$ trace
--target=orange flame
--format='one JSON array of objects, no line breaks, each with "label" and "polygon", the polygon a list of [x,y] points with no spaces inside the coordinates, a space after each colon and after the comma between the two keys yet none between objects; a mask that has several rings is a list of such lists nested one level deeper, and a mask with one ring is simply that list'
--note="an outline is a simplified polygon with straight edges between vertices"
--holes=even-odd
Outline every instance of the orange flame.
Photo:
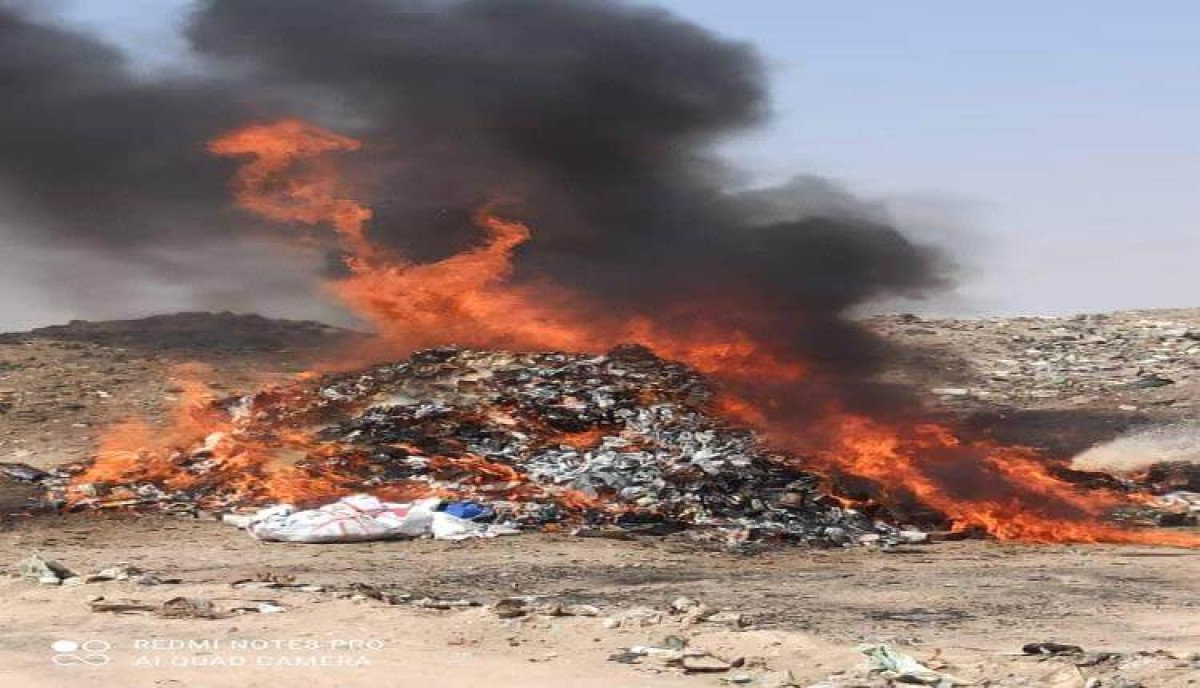
[{"label": "orange flame", "polygon": [[329,222],[342,240],[357,255],[368,255],[374,249],[364,236],[365,225],[372,215],[371,211],[355,201],[337,197],[337,175],[326,166],[314,164],[324,153],[359,150],[358,141],[307,124],[299,120],[289,119],[265,125],[251,125],[210,141],[208,151],[221,156],[252,156],[252,161],[242,166],[236,174],[235,200],[241,207],[269,219],[282,222],[299,222],[310,225]]},{"label": "orange flame", "polygon": [[1122,529],[1099,520],[1115,508],[1133,502],[1127,495],[1097,490],[1086,491],[1051,474],[1043,460],[1031,448],[998,446],[989,442],[962,443],[947,427],[925,423],[903,431],[860,416],[844,415],[837,419],[831,444],[817,454],[827,468],[874,480],[886,490],[890,485],[909,492],[922,503],[947,515],[957,531],[979,526],[998,539],[1037,542],[1103,542],[1151,544],[1200,547],[1198,537],[1185,533]]},{"label": "orange flame", "polygon": [[198,439],[202,439],[209,433],[209,422],[202,410],[212,398],[202,378],[210,371],[204,366],[193,362],[172,367],[169,378],[177,381],[181,393],[165,428],[153,428],[142,419],[129,419],[104,429],[97,440],[96,461],[74,478],[76,483],[121,482],[135,479],[180,480],[180,475],[170,460],[168,450],[152,451],[154,447],[177,447],[186,446]]},{"label": "orange flame", "polygon": [[[73,503],[93,502],[103,504],[131,497],[126,488],[98,498],[83,486],[98,485],[128,485],[152,480],[170,491],[219,486],[219,493],[245,495],[254,501],[300,503],[325,500],[349,493],[348,481],[335,474],[311,475],[282,459],[289,453],[300,457],[325,450],[304,433],[282,429],[265,438],[252,438],[245,434],[246,418],[239,421],[212,406],[213,396],[204,381],[210,371],[206,366],[190,363],[173,367],[172,374],[181,392],[166,426],[158,429],[139,419],[127,420],[102,430],[93,462],[72,478],[68,500]],[[212,506],[201,501],[200,507]]]},{"label": "orange flame", "polygon": [[[662,318],[643,316],[616,318],[568,289],[512,279],[512,254],[533,237],[528,227],[483,209],[474,218],[484,237],[479,244],[438,262],[418,264],[373,244],[366,233],[372,211],[348,197],[326,155],[359,150],[360,142],[294,119],[245,127],[212,140],[208,149],[216,155],[248,158],[235,177],[235,200],[241,208],[276,222],[331,225],[346,254],[349,275],[328,284],[333,293],[374,325],[395,356],[425,346],[453,343],[466,346],[598,352],[629,341],[646,345],[662,357],[680,361],[727,384],[728,391],[714,402],[715,410],[764,432],[770,440],[807,458],[808,467],[870,479],[884,492],[906,493],[946,515],[958,529],[982,527],[997,538],[1035,541],[1128,542],[1198,546],[1200,539],[1187,535],[1116,528],[1100,520],[1110,510],[1132,499],[1110,492],[1084,492],[1052,475],[1044,459],[1030,450],[962,440],[945,427],[929,424],[898,426],[826,408],[803,420],[781,414],[769,391],[783,385],[818,384],[804,362],[785,356],[746,333],[706,317],[713,305],[699,304],[693,312],[671,313],[669,329]],[[346,488],[335,475],[316,478],[277,463],[268,444],[237,437],[236,429],[222,429],[231,440],[218,446],[222,472],[230,490],[246,490],[272,498],[338,494]],[[134,425],[114,429],[114,437],[103,440],[96,464],[84,477],[164,475],[179,484],[172,463],[160,452],[145,452],[152,443],[148,429]],[[440,461],[439,467],[471,471],[479,488],[503,482],[510,494],[532,489],[507,467],[471,458]],[[161,438],[180,447],[183,434],[203,437],[215,428],[191,425],[187,415]],[[387,487],[392,493],[412,495],[437,493],[438,488],[415,483]],[[583,509],[596,506],[594,497],[565,493],[560,501]],[[311,451],[314,444],[304,439],[298,445]]]},{"label": "orange flame", "polygon": [[[759,380],[774,385],[802,380],[808,370],[802,361],[780,358],[744,332],[720,328],[701,317],[685,328],[669,331],[648,316],[616,321],[568,290],[511,282],[513,252],[533,236],[526,225],[496,217],[485,207],[474,220],[485,233],[485,242],[438,262],[416,265],[374,247],[365,234],[371,211],[339,195],[337,179],[319,159],[327,152],[358,150],[359,142],[294,120],[240,129],[215,141],[211,148],[216,154],[252,156],[236,179],[236,199],[243,208],[272,219],[305,223],[328,222],[343,240],[351,275],[330,285],[336,294],[375,324],[379,332],[401,351],[451,342],[467,346],[598,351],[629,341],[645,344],[660,354],[752,391]],[[964,444],[946,428],[926,424],[905,431],[866,419],[830,411],[814,422],[798,424],[773,420],[763,407],[765,400],[725,395],[717,407],[796,449],[812,449],[812,427],[820,427],[825,446],[807,453],[826,467],[867,478],[885,486],[897,482],[926,504],[945,513],[959,529],[979,525],[998,538],[1044,541],[1089,541],[1198,543],[1184,536],[1123,530],[1098,522],[1099,517],[1123,500],[1116,494],[1081,493],[1075,487],[1051,475],[1045,465],[1027,449],[996,447],[986,443]],[[977,479],[1008,485],[994,494],[988,485],[976,485],[975,495],[952,492],[953,479],[932,469],[974,464]]]}]

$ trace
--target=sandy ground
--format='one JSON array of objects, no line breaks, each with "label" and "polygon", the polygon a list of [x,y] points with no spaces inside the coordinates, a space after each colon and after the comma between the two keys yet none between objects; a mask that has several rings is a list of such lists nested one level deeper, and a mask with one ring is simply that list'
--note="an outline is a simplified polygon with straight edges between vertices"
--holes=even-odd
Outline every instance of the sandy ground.
[{"label": "sandy ground", "polygon": [[[1200,553],[1135,547],[1009,545],[987,542],[941,543],[890,551],[785,549],[751,556],[697,550],[685,543],[659,539],[620,541],[536,535],[457,543],[422,541],[323,546],[258,543],[225,523],[187,518],[78,515],[14,519],[0,538],[0,560],[14,562],[36,550],[83,574],[124,561],[181,583],[147,587],[122,580],[56,588],[14,578],[0,582],[0,685],[78,686],[268,686],[293,677],[313,686],[422,685],[455,686],[713,686],[729,675],[688,675],[654,663],[620,664],[607,658],[631,645],[655,644],[674,634],[725,659],[744,658],[749,678],[789,669],[798,685],[810,685],[860,665],[859,642],[889,642],[921,659],[941,658],[957,676],[991,685],[1083,685],[1083,671],[1062,660],[1039,661],[1018,656],[1023,643],[1051,640],[1112,652],[1170,651],[1174,659],[1154,660],[1150,686],[1200,685],[1200,669],[1186,657],[1200,647]],[[283,613],[238,615],[220,619],[171,619],[90,611],[86,600],[93,596],[156,603],[177,596],[209,598],[221,609],[267,598],[288,607]],[[499,618],[487,605],[511,595],[544,595],[561,602],[595,605],[602,617]],[[478,601],[485,606],[442,611],[349,598],[338,592],[356,582],[435,599]],[[685,626],[666,610],[681,595],[745,615],[750,625],[743,630],[709,622]],[[98,640],[112,644],[105,665],[55,665],[52,642]],[[297,582],[326,586],[325,592],[232,588],[233,581],[273,575],[294,576]],[[661,624],[607,629],[603,617],[619,617],[638,607],[665,611]],[[188,641],[213,641],[203,646],[179,647]]]},{"label": "sandy ground", "polygon": [[[0,517],[0,569],[14,575],[17,562],[37,551],[83,574],[124,562],[181,583],[153,586],[117,581],[53,588],[11,575],[0,578],[0,686],[276,686],[292,680],[314,687],[373,686],[717,686],[746,677],[751,688],[781,685],[779,672],[790,671],[795,685],[880,686],[860,671],[859,642],[884,642],[979,685],[1084,688],[1089,677],[1101,677],[1100,688],[1200,686],[1200,558],[1200,552],[1116,546],[1028,546],[975,541],[914,546],[889,551],[781,549],[751,556],[703,550],[676,539],[607,540],[543,534],[458,543],[419,541],[329,546],[262,544],[217,521],[174,516],[82,515]],[[152,417],[178,398],[169,370],[180,361],[201,360],[213,366],[212,380],[230,392],[303,370],[309,359],[300,343],[325,341],[329,334],[314,326],[275,322],[264,340],[264,323],[239,317],[173,316],[148,327],[143,323],[105,325],[0,341],[0,460],[47,466],[84,457],[98,427],[131,414]],[[1065,405],[1028,412],[1004,408],[986,419],[990,427],[1075,450],[1144,419]],[[91,596],[156,604],[178,595],[210,599],[222,610],[255,599],[275,600],[287,610],[210,619],[177,619],[95,612],[86,604]],[[650,659],[628,665],[609,658],[632,645],[660,644],[672,634],[725,659],[744,659],[744,668],[717,674],[688,674]],[[601,616],[500,618],[488,605],[512,595],[544,595],[553,600],[597,606]],[[686,625],[665,610],[681,595],[746,616],[746,629],[711,623]],[[443,600],[471,600],[484,606],[442,611],[347,596],[353,583]],[[1024,643],[1051,640],[1127,655],[1078,668],[1074,659],[1020,657]],[[328,588],[322,592],[232,588],[234,580],[281,575]],[[639,607],[662,611],[659,623],[611,628],[605,618],[636,617]],[[0,483],[0,512],[18,512],[28,488]],[[52,648],[55,641],[93,642],[72,652]]]}]

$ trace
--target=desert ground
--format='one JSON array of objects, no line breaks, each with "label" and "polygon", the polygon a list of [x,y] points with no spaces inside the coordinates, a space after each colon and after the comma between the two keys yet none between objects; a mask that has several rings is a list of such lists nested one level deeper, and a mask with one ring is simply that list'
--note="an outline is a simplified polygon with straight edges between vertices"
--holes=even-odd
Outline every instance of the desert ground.
[{"label": "desert ground", "polygon": [[[751,554],[715,551],[672,536],[607,539],[545,533],[459,542],[423,540],[331,545],[265,544],[210,516],[109,513],[39,514],[23,508],[30,486],[0,480],[0,558],[11,575],[0,581],[0,685],[273,686],[292,679],[314,686],[884,686],[889,679],[866,672],[858,645],[883,643],[965,683],[987,686],[1200,686],[1200,552],[1179,549],[1104,545],[1026,545],[974,540],[880,548],[773,548]],[[1196,421],[1200,398],[1200,311],[1147,311],[1064,319],[932,320],[900,316],[873,318],[869,324],[900,348],[904,364],[896,376],[927,391],[930,405],[987,431],[1060,452],[1076,452],[1135,427]],[[194,360],[211,366],[214,385],[230,394],[302,372],[336,341],[357,335],[326,326],[223,314],[183,314],[127,323],[84,323],[0,336],[0,460],[45,468],[85,457],[99,427],[132,415],[155,418],[178,397],[171,366]],[[127,563],[155,578],[49,586],[17,576],[17,563],[35,553],[84,575]],[[173,597],[211,600],[214,608],[172,619],[150,609]],[[1021,647],[1042,641],[1078,645],[1084,653],[1026,656]],[[639,646],[671,648],[660,652],[628,651]],[[104,642],[75,649],[61,642]],[[147,605],[123,614],[121,603]]]}]

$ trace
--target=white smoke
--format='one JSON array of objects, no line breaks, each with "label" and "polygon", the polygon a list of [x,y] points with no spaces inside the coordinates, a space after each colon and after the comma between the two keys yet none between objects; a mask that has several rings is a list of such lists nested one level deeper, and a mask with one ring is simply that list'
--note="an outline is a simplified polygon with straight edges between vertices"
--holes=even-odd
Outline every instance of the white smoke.
[{"label": "white smoke", "polygon": [[1072,461],[1072,468],[1113,473],[1127,473],[1142,470],[1153,464],[1168,462],[1185,462],[1200,465],[1200,423],[1178,423],[1139,430],[1095,446],[1077,455]]}]

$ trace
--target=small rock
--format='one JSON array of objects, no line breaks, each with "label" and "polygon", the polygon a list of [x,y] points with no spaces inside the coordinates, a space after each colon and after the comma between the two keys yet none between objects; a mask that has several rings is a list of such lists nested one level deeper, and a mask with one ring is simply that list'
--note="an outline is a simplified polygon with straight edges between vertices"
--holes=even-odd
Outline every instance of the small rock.
[{"label": "small rock", "polygon": [[132,577],[142,575],[144,572],[137,567],[129,564],[121,563],[114,566],[98,571],[85,577],[85,582],[90,583],[106,581],[121,581],[128,580]]},{"label": "small rock", "polygon": [[1083,654],[1083,650],[1080,646],[1055,642],[1037,642],[1025,644],[1022,648],[1022,652],[1029,655],[1050,655],[1050,656]]},{"label": "small rock", "polygon": [[1149,389],[1167,386],[1175,384],[1175,380],[1154,374],[1145,375],[1134,381],[1133,381],[1120,386],[1127,389]]},{"label": "small rock", "polygon": [[684,650],[688,645],[688,639],[680,636],[670,635],[665,637],[661,646],[667,649],[678,651]]},{"label": "small rock", "polygon": [[662,623],[662,612],[648,608],[634,608],[610,617],[604,621],[605,628],[631,628],[652,626]]},{"label": "small rock", "polygon": [[22,577],[35,579],[44,584],[59,584],[62,580],[72,578],[75,574],[58,562],[45,559],[37,554],[33,554],[18,564],[18,572]]},{"label": "small rock", "polygon": [[413,606],[427,609],[442,610],[449,610],[480,606],[479,602],[473,600],[461,599],[454,600],[433,598],[426,597],[411,601]]},{"label": "small rock", "polygon": [[526,598],[513,597],[499,600],[492,607],[492,611],[500,618],[507,619],[523,617],[529,613],[529,602]]},{"label": "small rock", "polygon": [[693,656],[689,655],[682,658],[680,665],[686,672],[695,673],[717,673],[729,671],[730,669],[734,668],[734,664],[710,655],[703,655]]},{"label": "small rock", "polygon": [[687,626],[702,622],[709,619],[712,616],[717,613],[717,610],[705,604],[701,604],[687,611],[680,620],[683,625]]},{"label": "small rock", "polygon": [[204,598],[175,597],[163,602],[155,612],[160,616],[166,618],[219,618],[219,614],[212,601]]},{"label": "small rock", "polygon": [[672,601],[670,605],[672,610],[678,613],[685,613],[702,605],[700,602],[691,598],[681,596]]},{"label": "small rock", "polygon": [[750,625],[750,620],[746,615],[740,612],[730,611],[721,611],[708,616],[705,620],[710,623],[724,625],[734,629],[739,629],[744,628]]},{"label": "small rock", "polygon": [[758,688],[792,688],[796,685],[794,675],[788,670],[784,670],[765,673],[759,676],[755,685]]}]

